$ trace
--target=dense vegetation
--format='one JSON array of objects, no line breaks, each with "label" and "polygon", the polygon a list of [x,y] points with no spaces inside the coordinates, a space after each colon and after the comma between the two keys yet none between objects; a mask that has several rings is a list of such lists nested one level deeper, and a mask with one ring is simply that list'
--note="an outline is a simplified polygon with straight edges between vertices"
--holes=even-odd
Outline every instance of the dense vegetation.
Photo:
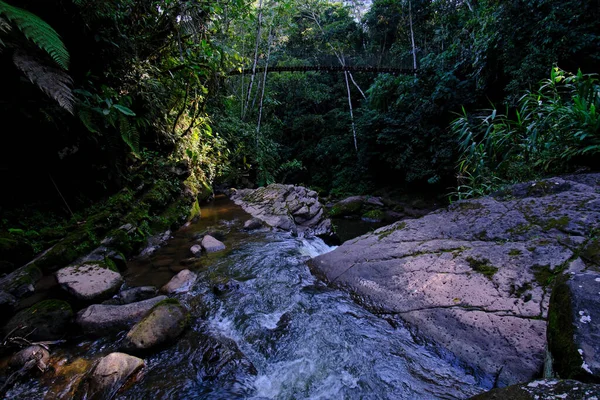
[{"label": "dense vegetation", "polygon": [[[261,185],[275,181],[308,185],[325,194],[371,193],[378,190],[430,190],[443,196],[452,190],[459,197],[484,193],[504,183],[597,166],[600,149],[600,92],[596,75],[600,59],[600,8],[592,1],[523,0],[515,2],[455,0],[374,0],[371,5],[354,0],[338,3],[321,0],[237,0],[208,2],[186,0],[132,1],[50,0],[45,2],[0,0],[0,109],[4,132],[0,155],[2,190],[0,230],[27,237],[37,251],[51,243],[60,233],[44,234],[42,225],[64,228],[87,217],[88,207],[125,187],[137,190],[155,178],[154,173],[183,165],[188,171],[180,189],[187,187],[195,196],[216,184]],[[317,64],[417,68],[416,74],[294,72],[260,73],[261,66],[305,66]]]}]

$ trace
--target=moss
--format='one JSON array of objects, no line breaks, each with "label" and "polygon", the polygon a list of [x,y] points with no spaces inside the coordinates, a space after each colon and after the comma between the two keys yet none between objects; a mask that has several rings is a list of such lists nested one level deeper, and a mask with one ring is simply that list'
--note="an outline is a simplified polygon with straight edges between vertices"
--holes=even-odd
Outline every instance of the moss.
[{"label": "moss", "polygon": [[341,202],[336,203],[329,212],[329,217],[337,217],[360,214],[360,210],[363,208],[363,203],[362,199],[358,200],[358,199],[353,201]]},{"label": "moss", "polygon": [[530,231],[533,227],[533,225],[529,223],[521,223],[512,228],[508,229],[507,232],[516,235],[522,235]]},{"label": "moss", "polygon": [[546,231],[548,231],[552,229],[556,229],[559,230],[563,229],[569,224],[570,220],[568,216],[563,216],[559,218],[552,218],[546,221],[542,224],[542,228]]},{"label": "moss", "polygon": [[193,203],[188,216],[188,220],[190,220],[190,221],[196,218],[200,218],[201,214],[201,211],[198,199],[196,199]]},{"label": "moss", "polygon": [[600,239],[596,238],[589,241],[583,250],[581,254],[582,258],[589,262],[593,263],[600,266]]},{"label": "moss", "polygon": [[556,275],[556,271],[551,270],[550,265],[535,265],[531,267],[534,274],[534,277],[539,286],[546,287],[552,283]]},{"label": "moss", "polygon": [[522,251],[519,249],[511,249],[508,253],[509,256],[513,257],[522,255]]},{"label": "moss", "polygon": [[372,220],[379,221],[383,220],[385,215],[383,211],[379,210],[371,210],[362,215],[362,218],[369,220]]},{"label": "moss", "polygon": [[472,257],[467,257],[466,260],[474,271],[478,272],[482,274],[491,280],[493,276],[498,270],[498,268],[491,265],[490,260],[485,258],[481,259],[476,259]]},{"label": "moss", "polygon": [[391,227],[391,229],[386,230],[382,232],[378,235],[378,239],[381,240],[385,238],[394,232],[400,230],[404,229],[406,227],[406,223],[404,222],[403,222],[396,224],[397,225]]},{"label": "moss", "polygon": [[455,209],[458,209],[463,211],[472,210],[477,210],[482,209],[485,207],[481,204],[476,202],[472,202],[466,201],[465,202],[461,202],[455,203]]},{"label": "moss", "polygon": [[554,358],[554,369],[562,379],[581,379],[582,371],[581,367],[582,363],[582,359],[578,352],[574,340],[574,327],[572,319],[572,300],[570,290],[567,284],[568,276],[563,275],[556,283],[552,291],[548,316],[548,344]]},{"label": "moss", "polygon": [[66,311],[72,313],[73,311],[71,305],[65,301],[53,299],[48,299],[50,300],[45,300],[37,303],[28,309],[31,313],[44,312],[54,311],[59,310]]}]

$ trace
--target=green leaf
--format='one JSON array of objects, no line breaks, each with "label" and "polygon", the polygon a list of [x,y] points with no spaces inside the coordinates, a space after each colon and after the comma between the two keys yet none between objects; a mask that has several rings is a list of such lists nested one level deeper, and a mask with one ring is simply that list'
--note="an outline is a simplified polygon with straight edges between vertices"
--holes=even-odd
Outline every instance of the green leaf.
[{"label": "green leaf", "polygon": [[11,22],[15,24],[20,31],[24,34],[26,38],[34,42],[40,48],[47,52],[58,65],[65,70],[68,70],[69,60],[69,54],[59,35],[53,28],[40,18],[33,14],[25,10],[10,5],[0,0],[0,15],[2,15]]},{"label": "green leaf", "polygon": [[117,104],[116,104],[112,106],[123,114],[129,116],[136,116],[135,112],[134,112],[130,109],[127,107]]}]

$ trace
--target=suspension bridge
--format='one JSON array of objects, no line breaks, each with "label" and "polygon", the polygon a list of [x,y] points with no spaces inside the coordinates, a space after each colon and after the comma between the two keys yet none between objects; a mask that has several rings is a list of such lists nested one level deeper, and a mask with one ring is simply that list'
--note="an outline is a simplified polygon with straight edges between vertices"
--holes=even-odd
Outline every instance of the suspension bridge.
[{"label": "suspension bridge", "polygon": [[314,71],[336,73],[334,72],[381,73],[388,73],[396,75],[401,74],[415,74],[419,70],[413,69],[412,59],[394,60],[385,60],[386,62],[380,58],[374,58],[366,59],[362,57],[356,60],[345,58],[342,65],[337,57],[329,56],[323,57],[316,57],[309,60],[304,60],[303,65],[279,65],[276,60],[272,65],[267,65],[257,66],[254,70],[249,67],[230,71],[228,75],[232,76],[239,75],[248,75],[253,73],[260,74],[266,73],[297,72],[303,72]]}]

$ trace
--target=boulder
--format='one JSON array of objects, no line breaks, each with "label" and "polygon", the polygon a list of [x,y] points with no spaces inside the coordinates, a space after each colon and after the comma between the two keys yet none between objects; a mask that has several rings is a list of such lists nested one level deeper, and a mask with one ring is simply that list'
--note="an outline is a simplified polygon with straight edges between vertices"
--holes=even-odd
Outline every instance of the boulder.
[{"label": "boulder", "polygon": [[86,301],[94,301],[108,298],[117,292],[123,281],[122,277],[119,273],[108,268],[106,264],[99,262],[92,262],[66,267],[56,272],[57,280],[61,287],[79,299]]},{"label": "boulder", "polygon": [[166,284],[161,288],[161,292],[168,294],[185,292],[191,289],[192,285],[196,282],[197,276],[196,274],[187,269],[181,271],[176,275]]},{"label": "boulder", "polygon": [[128,304],[145,300],[152,298],[156,296],[158,291],[156,287],[152,286],[142,286],[128,289],[121,291],[118,296],[121,304]]},{"label": "boulder", "polygon": [[139,371],[146,366],[142,359],[122,353],[111,353],[100,360],[90,375],[83,384],[82,393],[82,398],[91,399],[103,399],[108,400],[113,398],[124,384],[132,379],[137,379]]},{"label": "boulder", "polygon": [[545,379],[530,382],[525,384],[521,384],[499,389],[495,389],[473,397],[470,400],[555,400],[559,399],[568,400],[596,399],[600,398],[600,385],[588,384],[573,380],[565,380]]},{"label": "boulder", "polygon": [[10,361],[10,365],[14,368],[20,369],[26,366],[27,363],[31,362],[36,367],[42,372],[46,370],[50,359],[50,355],[49,351],[45,348],[39,345],[33,345],[23,349],[14,355],[13,356]]},{"label": "boulder", "polygon": [[600,382],[600,272],[584,272],[580,273],[565,274],[555,285],[550,301],[548,332],[548,345],[554,360],[554,369],[560,377],[567,379],[576,379],[586,381]]},{"label": "boulder", "polygon": [[222,242],[209,235],[205,235],[207,236],[204,236],[201,242],[202,248],[208,253],[210,253],[220,251],[225,249],[226,247]]},{"label": "boulder", "polygon": [[600,229],[600,173],[584,176],[569,176],[522,184],[490,197],[459,202],[420,218],[395,223],[345,243],[333,251],[309,261],[313,272],[331,283],[352,291],[357,299],[375,312],[395,315],[404,320],[413,331],[452,353],[501,387],[538,378],[544,363],[550,283],[566,268],[581,269],[597,268],[589,259],[578,258],[588,243],[587,237]]},{"label": "boulder", "polygon": [[368,196],[351,196],[340,201],[334,204],[329,212],[330,216],[335,217],[340,217],[354,215],[360,215],[364,203]]},{"label": "boulder", "polygon": [[328,236],[333,235],[333,228],[330,220],[326,218],[322,205],[319,203],[317,193],[300,186],[272,184],[268,186],[255,189],[245,189],[234,192],[230,197],[233,201],[254,217],[259,219],[271,227],[307,236]]},{"label": "boulder", "polygon": [[139,321],[151,310],[154,305],[168,298],[165,296],[159,296],[154,298],[138,302],[122,305],[100,305],[98,304],[92,305],[82,310],[77,313],[76,321],[86,333],[94,334],[100,336],[124,330],[129,328]]},{"label": "boulder", "polygon": [[256,218],[252,218],[250,219],[244,223],[244,229],[249,231],[258,229],[262,227],[262,222],[260,219]]},{"label": "boulder", "polygon": [[0,278],[0,290],[10,294],[18,298],[25,297],[31,294],[35,291],[35,284],[43,275],[40,269],[30,263],[17,269],[9,274]]},{"label": "boulder", "polygon": [[198,244],[194,244],[196,245],[191,246],[190,251],[195,257],[200,257],[201,255],[202,250],[202,246]]},{"label": "boulder", "polygon": [[35,341],[54,340],[61,339],[67,332],[72,321],[73,313],[71,306],[67,302],[60,300],[45,300],[36,304],[31,307],[20,311],[12,318],[8,322],[4,328],[4,336],[9,335],[12,331],[12,335],[23,337],[27,335],[28,340]]},{"label": "boulder", "polygon": [[179,336],[184,330],[188,324],[189,314],[181,304],[176,300],[172,299],[168,299],[156,305],[142,320],[132,327],[126,336],[124,346],[125,348],[133,350],[145,350],[170,341]]}]

